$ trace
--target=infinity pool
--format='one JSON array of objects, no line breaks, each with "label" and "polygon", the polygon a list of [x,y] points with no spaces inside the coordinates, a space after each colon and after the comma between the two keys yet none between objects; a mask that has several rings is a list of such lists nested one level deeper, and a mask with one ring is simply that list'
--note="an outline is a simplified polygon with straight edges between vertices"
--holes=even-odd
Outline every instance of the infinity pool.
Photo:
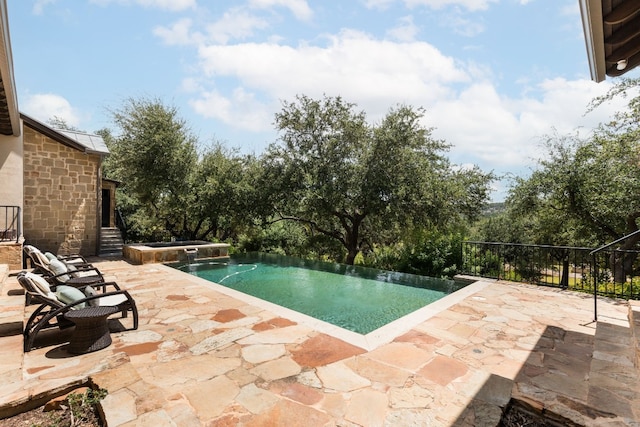
[{"label": "infinity pool", "polygon": [[464,287],[467,283],[459,283],[454,281],[346,265],[311,261],[271,254],[234,255],[226,262],[219,261],[176,265],[171,266],[201,278],[305,314],[359,334],[366,334]]}]

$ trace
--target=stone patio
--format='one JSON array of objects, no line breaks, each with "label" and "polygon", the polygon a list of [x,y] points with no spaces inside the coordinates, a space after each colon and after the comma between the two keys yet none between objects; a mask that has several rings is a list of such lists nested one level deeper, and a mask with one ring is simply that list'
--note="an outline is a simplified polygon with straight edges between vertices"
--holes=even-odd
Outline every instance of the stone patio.
[{"label": "stone patio", "polygon": [[599,298],[597,324],[593,321],[593,297],[584,294],[503,282],[480,282],[469,287],[455,301],[411,315],[379,334],[363,337],[324,325],[271,304],[225,292],[203,280],[163,265],[132,265],[122,260],[94,259],[97,268],[132,294],[139,308],[140,326],[136,331],[112,332],[113,344],[106,349],[76,357],[66,352],[68,332],[53,331],[38,349],[23,354],[21,327],[30,310],[14,275],[0,264],[0,417],[7,417],[19,407],[37,404],[74,385],[90,382],[109,390],[103,404],[108,426],[488,426],[496,426],[513,398],[530,410],[546,413],[564,425],[607,426],[640,426],[640,387],[638,376],[640,305]]}]

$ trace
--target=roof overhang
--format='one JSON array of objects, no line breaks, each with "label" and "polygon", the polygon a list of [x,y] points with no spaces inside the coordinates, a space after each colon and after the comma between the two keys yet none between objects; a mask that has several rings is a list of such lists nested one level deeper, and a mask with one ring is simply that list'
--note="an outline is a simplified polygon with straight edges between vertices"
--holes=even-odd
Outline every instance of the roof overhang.
[{"label": "roof overhang", "polygon": [[105,156],[109,154],[108,148],[100,136],[96,135],[92,135],[80,132],[54,129],[43,123],[23,113],[19,113],[25,125],[54,140],[66,146],[88,154],[96,154],[101,156]]},{"label": "roof overhang", "polygon": [[579,0],[591,78],[597,82],[605,81],[606,77],[617,77],[626,73],[640,64],[640,0]]},{"label": "roof overhang", "polygon": [[6,0],[0,0],[0,134],[17,136],[20,135],[20,122],[13,67],[12,52],[10,38]]}]

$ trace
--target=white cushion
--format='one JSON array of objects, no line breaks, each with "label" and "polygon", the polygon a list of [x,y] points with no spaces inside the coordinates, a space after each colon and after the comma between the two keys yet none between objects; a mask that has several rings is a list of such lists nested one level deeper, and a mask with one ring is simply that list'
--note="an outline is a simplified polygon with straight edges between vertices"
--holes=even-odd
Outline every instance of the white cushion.
[{"label": "white cushion", "polygon": [[58,275],[62,274],[64,275],[58,277],[58,280],[65,282],[70,279],[70,276],[66,274],[63,274],[68,272],[68,270],[65,264],[61,261],[57,259],[55,259],[50,261],[49,267],[53,273],[54,275]]},{"label": "white cushion", "polygon": [[38,260],[43,266],[47,266],[50,264],[50,260],[38,249],[34,247],[32,253]]},{"label": "white cushion", "polygon": [[[92,300],[87,303],[91,306],[116,306],[126,301],[127,299],[125,295],[120,294],[116,295],[111,295],[101,298]],[[85,295],[88,297],[99,294],[95,289],[88,285],[85,289]]]},{"label": "white cushion", "polygon": [[99,299],[99,305],[104,306],[117,306],[127,300],[126,296],[121,294],[116,294],[118,295],[110,295]]},{"label": "white cushion", "polygon": [[38,275],[28,272],[25,275],[26,278],[29,279],[34,286],[34,290],[38,292],[44,296],[48,296],[51,292],[49,284],[44,278]]},{"label": "white cushion", "polygon": [[[85,293],[86,297],[90,297],[98,294],[96,290],[90,286],[86,286],[84,290],[84,295]],[[89,306],[95,307],[100,305],[100,299],[95,299],[88,301]]]}]

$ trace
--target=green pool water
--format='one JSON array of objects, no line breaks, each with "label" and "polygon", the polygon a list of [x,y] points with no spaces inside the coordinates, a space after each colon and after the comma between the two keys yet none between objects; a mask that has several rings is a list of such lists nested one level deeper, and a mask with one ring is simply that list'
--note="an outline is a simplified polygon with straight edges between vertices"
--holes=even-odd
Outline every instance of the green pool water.
[{"label": "green pool water", "polygon": [[270,254],[233,255],[228,262],[215,262],[171,265],[176,268],[207,280],[302,313],[361,334],[366,334],[433,302],[467,285],[453,281],[346,265],[310,261]]}]

